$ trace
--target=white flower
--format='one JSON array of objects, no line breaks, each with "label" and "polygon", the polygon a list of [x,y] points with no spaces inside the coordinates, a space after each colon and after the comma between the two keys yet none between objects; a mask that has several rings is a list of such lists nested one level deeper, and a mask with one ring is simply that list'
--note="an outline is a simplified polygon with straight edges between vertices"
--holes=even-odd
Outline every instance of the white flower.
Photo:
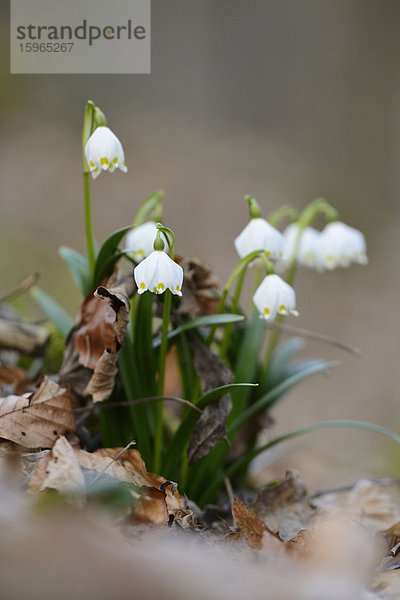
[{"label": "white flower", "polygon": [[262,250],[266,251],[271,258],[277,259],[283,257],[284,240],[282,234],[264,219],[260,217],[258,218],[252,218],[236,239],[234,243],[237,253],[242,258],[255,251]]},{"label": "white flower", "polygon": [[271,274],[266,276],[256,291],[253,297],[253,301],[260,314],[260,317],[269,320],[273,320],[278,313],[284,315],[290,313],[296,316],[299,315],[295,308],[296,302],[295,290],[279,276],[275,274]]},{"label": "white flower", "polygon": [[[156,223],[152,221],[149,221],[132,229],[126,236],[126,248],[131,251],[137,261],[139,261],[150,255],[154,250],[153,245],[157,235],[158,231]],[[162,232],[161,237],[165,244],[166,252],[169,248],[166,238]]]},{"label": "white flower", "polygon": [[126,173],[127,169],[125,161],[123,148],[119,140],[111,130],[105,126],[98,126],[88,140],[85,149],[85,154],[89,169],[94,179],[100,174],[101,170],[108,170],[112,173],[117,167],[121,170]]},{"label": "white flower", "polygon": [[320,247],[319,251],[320,257],[320,264],[322,268],[333,269],[338,266],[347,267],[353,262],[361,264],[367,264],[368,260],[366,252],[366,244],[364,236],[360,231],[341,222],[337,221],[328,224],[320,234]]},{"label": "white flower", "polygon": [[[302,232],[297,251],[297,262],[303,266],[312,267],[318,267],[320,258],[320,232],[311,227],[306,227]],[[288,260],[292,259],[294,255],[296,246],[299,228],[297,223],[291,223],[283,233],[285,242],[284,249],[284,253]]]},{"label": "white flower", "polygon": [[155,250],[146,258],[135,267],[134,272],[134,276],[137,286],[139,295],[148,290],[157,294],[163,293],[166,289],[170,289],[173,294],[181,296],[181,291],[183,279],[183,269],[176,263],[162,250]]}]

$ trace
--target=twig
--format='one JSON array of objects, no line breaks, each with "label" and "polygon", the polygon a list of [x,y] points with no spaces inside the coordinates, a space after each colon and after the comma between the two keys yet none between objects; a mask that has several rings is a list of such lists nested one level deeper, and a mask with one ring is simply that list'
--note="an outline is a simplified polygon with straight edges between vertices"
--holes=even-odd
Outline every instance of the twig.
[{"label": "twig", "polygon": [[201,414],[202,410],[192,403],[190,401],[176,397],[164,396],[158,396],[154,397],[148,397],[135,400],[132,401],[118,402],[106,404],[97,403],[89,406],[75,408],[73,412],[80,413],[87,411],[91,412],[96,408],[103,408],[126,407],[131,406],[137,404],[150,402],[154,401],[165,400],[169,400],[181,403],[186,405],[190,407],[194,410]]},{"label": "twig", "polygon": [[360,349],[356,347],[346,344],[334,338],[327,336],[323,334],[316,333],[306,329],[299,328],[292,326],[284,324],[279,324],[272,322],[267,322],[266,324],[269,328],[278,330],[284,333],[297,335],[297,336],[311,339],[337,347],[352,354],[359,356],[362,354]]},{"label": "twig", "polygon": [[111,460],[109,464],[106,465],[102,471],[101,470],[90,484],[90,486],[94,485],[98,480],[105,472],[115,461],[119,459],[120,456],[132,446],[136,445],[136,441],[132,440]]},{"label": "twig", "polygon": [[31,287],[35,284],[39,277],[39,273],[32,273],[19,284],[16,288],[12,290],[2,297],[0,299],[0,303],[4,302],[25,292]]},{"label": "twig", "polygon": [[232,509],[234,502],[235,499],[233,490],[230,479],[228,477],[224,477],[224,482],[228,498],[231,510],[233,510]]}]

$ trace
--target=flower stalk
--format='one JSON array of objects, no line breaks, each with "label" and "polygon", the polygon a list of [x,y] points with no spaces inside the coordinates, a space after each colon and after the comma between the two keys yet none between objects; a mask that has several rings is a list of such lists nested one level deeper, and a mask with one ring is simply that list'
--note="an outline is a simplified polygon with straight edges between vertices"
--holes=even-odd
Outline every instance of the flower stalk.
[{"label": "flower stalk", "polygon": [[89,168],[85,153],[86,144],[92,132],[93,124],[93,115],[95,107],[93,101],[88,101],[85,109],[82,132],[82,144],[83,166],[84,192],[85,229],[86,237],[86,246],[89,269],[91,279],[93,279],[95,264],[95,256],[93,230],[92,225],[91,202]]}]

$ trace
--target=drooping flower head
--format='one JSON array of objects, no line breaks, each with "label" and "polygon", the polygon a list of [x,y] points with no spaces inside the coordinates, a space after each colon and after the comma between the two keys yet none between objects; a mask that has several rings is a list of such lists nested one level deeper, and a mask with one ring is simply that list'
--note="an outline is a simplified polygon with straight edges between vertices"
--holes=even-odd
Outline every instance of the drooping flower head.
[{"label": "drooping flower head", "polygon": [[292,223],[284,230],[284,251],[285,257],[291,261],[296,253],[296,259],[298,263],[304,266],[315,268],[319,266],[320,254],[320,232],[311,227],[305,227],[302,232],[299,242],[298,241],[299,227],[297,223]]},{"label": "drooping flower head", "polygon": [[284,254],[284,240],[282,234],[265,220],[261,216],[261,210],[253,197],[246,196],[249,206],[249,214],[250,218],[249,222],[239,235],[234,242],[235,248],[241,259],[255,251],[260,250],[264,250],[270,258],[275,259],[283,258]]},{"label": "drooping flower head", "polygon": [[117,137],[106,125],[98,126],[88,140],[85,147],[85,154],[89,169],[94,180],[99,175],[102,170],[107,170],[112,173],[117,167],[122,171],[126,173],[127,169],[125,162],[124,151],[121,143]]},{"label": "drooping flower head", "polygon": [[[149,221],[132,229],[126,236],[126,248],[132,252],[136,261],[141,261],[152,253],[154,249],[153,247],[158,231],[156,223],[153,221]],[[164,241],[165,245],[164,251],[168,252],[169,248],[167,241],[163,233],[161,233],[161,236]]]},{"label": "drooping flower head", "polygon": [[268,320],[273,320],[277,314],[285,315],[289,313],[297,316],[296,303],[296,298],[294,289],[279,276],[280,275],[272,274],[266,276],[256,291],[253,297],[253,301],[262,318]]},{"label": "drooping flower head", "polygon": [[182,295],[183,270],[182,267],[172,260],[164,250],[165,246],[163,239],[161,237],[161,233],[159,230],[154,245],[154,251],[135,267],[134,272],[134,276],[137,286],[139,295],[148,290],[157,294],[161,294],[168,289],[174,294],[180,296]]},{"label": "drooping flower head", "polygon": [[361,264],[367,264],[368,260],[366,252],[366,245],[365,238],[362,232],[339,221],[336,221],[328,224],[320,234],[320,238],[319,255],[321,268],[333,269],[339,266],[344,267],[348,267],[353,262]]}]

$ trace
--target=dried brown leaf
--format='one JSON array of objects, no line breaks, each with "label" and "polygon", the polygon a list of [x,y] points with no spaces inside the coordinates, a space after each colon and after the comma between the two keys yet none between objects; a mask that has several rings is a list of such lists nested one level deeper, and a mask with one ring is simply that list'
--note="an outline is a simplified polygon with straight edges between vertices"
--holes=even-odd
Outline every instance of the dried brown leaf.
[{"label": "dried brown leaf", "polygon": [[373,532],[381,531],[393,525],[400,517],[400,512],[395,506],[390,496],[382,485],[369,480],[359,480],[352,488],[321,494],[317,497],[313,499],[313,503],[319,510],[321,516],[331,517],[339,514],[344,515],[360,523],[369,530]]},{"label": "dried brown leaf", "polygon": [[51,448],[59,437],[65,433],[75,429],[75,423],[72,410],[72,396],[69,391],[49,379],[44,378],[39,389],[34,393],[28,393],[21,396],[13,395],[0,399],[0,437],[17,443],[28,448]]},{"label": "dried brown leaf", "polygon": [[113,460],[121,452],[122,448],[113,448],[101,449],[93,453],[89,453],[83,450],[74,449],[65,438],[61,438],[51,452],[42,458],[37,465],[29,484],[29,492],[36,493],[50,487],[60,491],[81,490],[84,485],[84,475],[90,473],[93,482],[93,476],[104,475],[125,483],[132,484],[140,495],[135,502],[133,518],[133,522],[143,522],[161,524],[166,524],[171,514],[181,516],[184,509],[184,504],[178,492],[174,491],[163,476],[146,472],[145,464],[137,450],[126,450],[117,460]]},{"label": "dried brown leaf", "polygon": [[192,318],[196,318],[203,315],[214,314],[217,309],[220,296],[218,289],[219,285],[219,281],[213,273],[211,267],[199,257],[195,256],[190,258],[186,258],[176,257],[176,261],[181,265],[184,271],[185,291],[178,309],[177,313],[188,315]]},{"label": "dried brown leaf", "polygon": [[[226,437],[226,420],[231,408],[231,402],[230,395],[226,394],[218,400],[212,403],[206,407],[193,430],[188,447],[188,453],[189,463],[192,464],[210,452],[217,442]],[[195,368],[202,381],[202,391],[205,393],[217,387],[231,383],[233,379],[233,374],[227,365],[192,333],[188,338],[193,357]]]},{"label": "dried brown leaf", "polygon": [[[177,491],[173,491],[172,486],[165,486],[167,481],[163,476],[153,473],[147,472],[145,464],[139,452],[133,448],[124,452],[118,460],[118,463],[113,463],[114,465],[119,464],[131,474],[133,483],[138,487],[143,487],[160,489],[163,485],[163,492],[169,513],[173,513],[184,508],[184,504],[180,495]],[[105,449],[100,449],[90,455],[100,459],[107,458],[108,462],[122,450],[122,448],[109,448]]]},{"label": "dried brown leaf", "polygon": [[95,403],[103,401],[109,397],[113,389],[114,385],[115,377],[117,373],[117,362],[119,353],[112,353],[105,349],[102,356],[98,362],[95,370],[85,390],[85,394],[92,395],[93,402]]},{"label": "dried brown leaf", "polygon": [[289,470],[286,475],[286,479],[280,483],[266,486],[260,489],[255,500],[250,506],[254,511],[272,531],[278,533],[280,538],[284,541],[291,539],[301,530],[309,527],[311,521],[317,512],[312,506],[308,497],[307,491],[300,478],[297,472]]},{"label": "dried brown leaf", "polygon": [[237,498],[235,498],[232,508],[232,513],[240,532],[243,536],[250,547],[258,551],[263,545],[263,537],[266,533],[276,539],[276,537],[259,517],[255,513],[251,508],[247,506]]},{"label": "dried brown leaf", "polygon": [[[129,313],[130,305],[126,287],[121,287],[109,289],[100,285],[94,293],[96,301],[106,300],[103,304],[107,308],[97,307],[99,313],[94,313],[90,322],[82,329],[86,329],[86,345],[92,360],[96,356],[95,370],[84,393],[93,395],[93,402],[100,402],[109,397],[112,391],[117,370],[116,364],[129,320]],[[82,340],[82,330],[76,338],[77,349]],[[102,354],[98,357],[98,351],[102,347]],[[89,324],[91,327],[89,335]],[[90,361],[90,365],[95,364]],[[112,329],[111,335],[110,325]]]},{"label": "dried brown leaf", "polygon": [[57,441],[52,450],[50,459],[47,463],[46,471],[46,475],[41,485],[40,490],[51,488],[63,492],[82,491],[85,483],[84,476],[77,458],[76,453],[64,436]]},{"label": "dried brown leaf", "polygon": [[4,366],[0,366],[0,390],[2,395],[11,394],[21,395],[29,391],[32,391],[32,384],[27,377],[26,373],[23,369],[16,367]]},{"label": "dried brown leaf", "polygon": [[28,355],[38,356],[42,356],[49,338],[49,333],[44,327],[37,325],[29,324],[18,321],[11,321],[6,319],[0,318],[0,348],[13,349]]}]

